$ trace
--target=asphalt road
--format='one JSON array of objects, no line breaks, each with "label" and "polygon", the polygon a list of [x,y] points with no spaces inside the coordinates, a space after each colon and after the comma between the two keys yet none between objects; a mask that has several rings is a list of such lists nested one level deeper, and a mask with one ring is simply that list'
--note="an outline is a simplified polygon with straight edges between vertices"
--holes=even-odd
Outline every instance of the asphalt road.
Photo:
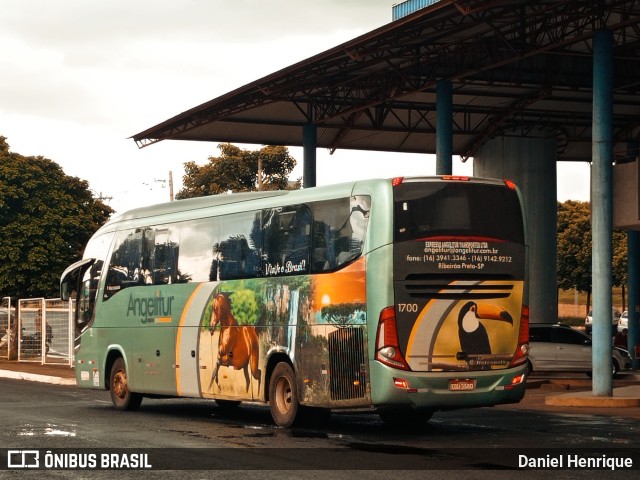
[{"label": "asphalt road", "polygon": [[[232,410],[225,410],[208,401],[172,399],[155,400],[145,399],[139,412],[117,412],[112,407],[107,393],[53,385],[1,379],[0,441],[3,450],[38,450],[43,465],[46,452],[56,455],[59,462],[67,461],[70,454],[101,455],[105,453],[148,454],[148,462],[154,467],[149,471],[131,469],[92,471],[75,468],[62,468],[27,472],[24,468],[0,471],[0,478],[181,478],[363,478],[362,471],[367,470],[366,478],[388,478],[402,469],[402,478],[427,478],[423,469],[437,470],[439,478],[513,478],[515,473],[520,478],[630,478],[634,470],[594,470],[586,468],[527,470],[517,465],[521,455],[538,458],[552,454],[616,455],[624,457],[638,455],[640,424],[637,408],[619,412],[578,409],[568,411],[544,407],[545,390],[531,390],[522,404],[518,405],[437,413],[428,424],[406,431],[390,429],[382,424],[376,415],[333,415],[294,429],[274,428],[266,406],[244,405]],[[635,473],[640,466],[640,458],[633,457]]]}]

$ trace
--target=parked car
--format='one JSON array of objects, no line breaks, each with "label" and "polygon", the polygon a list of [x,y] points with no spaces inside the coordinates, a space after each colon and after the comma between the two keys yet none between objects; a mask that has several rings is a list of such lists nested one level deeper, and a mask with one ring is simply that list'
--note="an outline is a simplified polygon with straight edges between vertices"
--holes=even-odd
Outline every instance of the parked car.
[{"label": "parked car", "polygon": [[[614,308],[612,311],[612,336],[616,332],[618,324],[619,319],[621,315],[619,311]],[[585,318],[585,333],[590,334],[592,330],[592,325],[593,321],[592,316],[592,309],[588,309],[590,310]]]},{"label": "parked car", "polygon": [[617,328],[620,333],[623,329],[628,329],[628,311],[626,310],[624,311],[623,311],[619,319]]},{"label": "parked car", "polygon": [[[543,371],[550,372],[583,372],[590,375],[592,371],[592,342],[591,337],[580,331],[562,324],[530,324],[529,372]],[[612,374],[615,375],[621,371],[631,369],[631,360],[629,354],[626,350],[616,347],[612,347]]]}]

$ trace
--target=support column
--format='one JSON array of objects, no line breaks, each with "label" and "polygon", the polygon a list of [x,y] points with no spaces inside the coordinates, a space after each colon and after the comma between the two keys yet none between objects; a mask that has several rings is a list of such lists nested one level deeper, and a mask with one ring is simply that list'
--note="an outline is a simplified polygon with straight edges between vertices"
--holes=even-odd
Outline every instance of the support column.
[{"label": "support column", "polygon": [[[628,255],[627,262],[628,284],[628,304],[627,308],[628,314],[628,347],[632,360],[632,368],[636,370],[640,369],[640,355],[636,354],[635,346],[640,344],[640,327],[639,323],[640,315],[640,231],[634,230],[627,230],[627,241]],[[636,141],[632,141],[627,144],[627,156],[628,160],[637,164],[640,160],[640,142]],[[636,212],[636,216],[640,218],[640,213]],[[614,195],[615,193],[615,183],[614,185]]]},{"label": "support column", "polygon": [[523,193],[527,224],[529,250],[528,255],[528,298],[524,299],[529,306],[531,323],[554,323],[558,322],[557,299],[557,217],[556,138],[553,133],[542,130],[514,129],[504,136],[491,139],[480,148],[473,161],[474,176],[489,178],[500,178],[513,180]]},{"label": "support column", "polygon": [[593,312],[592,348],[593,362],[593,394],[597,396],[612,396],[613,392],[610,362],[612,354],[612,174],[613,156],[612,152],[613,90],[613,34],[603,29],[593,35],[593,91],[592,144],[591,199],[592,215],[592,272]]},{"label": "support column", "polygon": [[628,261],[628,346],[632,361],[632,369],[640,369],[640,358],[637,358],[634,347],[640,343],[640,333],[638,323],[640,300],[640,232],[633,230],[627,230]]},{"label": "support column", "polygon": [[437,81],[436,90],[436,175],[452,175],[453,130],[452,105],[453,100],[452,87],[452,82],[449,80],[442,79]]},{"label": "support column", "polygon": [[317,139],[317,127],[312,124],[307,124],[303,126],[303,188],[316,187],[316,176],[317,170],[316,161]]}]

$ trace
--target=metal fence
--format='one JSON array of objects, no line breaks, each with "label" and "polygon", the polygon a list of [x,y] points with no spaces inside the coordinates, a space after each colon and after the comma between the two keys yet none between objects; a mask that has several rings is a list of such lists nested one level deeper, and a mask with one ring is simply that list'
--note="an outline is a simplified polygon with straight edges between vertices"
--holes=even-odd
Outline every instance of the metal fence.
[{"label": "metal fence", "polygon": [[42,364],[54,364],[73,365],[73,348],[72,309],[70,303],[57,299],[50,299],[39,298],[35,299],[18,299],[18,316],[17,343],[18,361],[31,362],[38,362]]},{"label": "metal fence", "polygon": [[0,303],[0,358],[10,359],[10,347],[13,334],[12,328],[13,317],[12,312],[11,297],[3,297]]}]

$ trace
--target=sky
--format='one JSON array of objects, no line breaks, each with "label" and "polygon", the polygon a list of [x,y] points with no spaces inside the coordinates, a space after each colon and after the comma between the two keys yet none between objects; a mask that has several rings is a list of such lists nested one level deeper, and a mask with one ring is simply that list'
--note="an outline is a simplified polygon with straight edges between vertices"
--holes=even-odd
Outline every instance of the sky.
[{"label": "sky", "polygon": [[[118,212],[169,200],[169,175],[173,177],[174,193],[180,190],[185,161],[205,164],[209,156],[218,156],[217,144],[204,142],[165,141],[140,149],[130,137],[169,118],[244,85],[391,22],[393,0],[265,0],[258,2],[254,0],[3,0],[0,15],[0,136],[6,137],[11,151],[27,156],[44,156],[61,165],[66,174],[87,180],[91,189]],[[317,185],[322,185],[361,178],[435,174],[435,158],[430,155],[402,154],[338,150],[331,156],[326,150],[317,150]],[[589,164],[558,162],[558,200],[589,200]],[[299,163],[292,177],[302,177],[302,148],[290,147],[290,152]],[[471,160],[464,164],[455,158],[453,174],[472,174]],[[261,145],[240,145],[251,150],[258,149]],[[368,161],[365,173],[362,168],[365,157]]]}]

